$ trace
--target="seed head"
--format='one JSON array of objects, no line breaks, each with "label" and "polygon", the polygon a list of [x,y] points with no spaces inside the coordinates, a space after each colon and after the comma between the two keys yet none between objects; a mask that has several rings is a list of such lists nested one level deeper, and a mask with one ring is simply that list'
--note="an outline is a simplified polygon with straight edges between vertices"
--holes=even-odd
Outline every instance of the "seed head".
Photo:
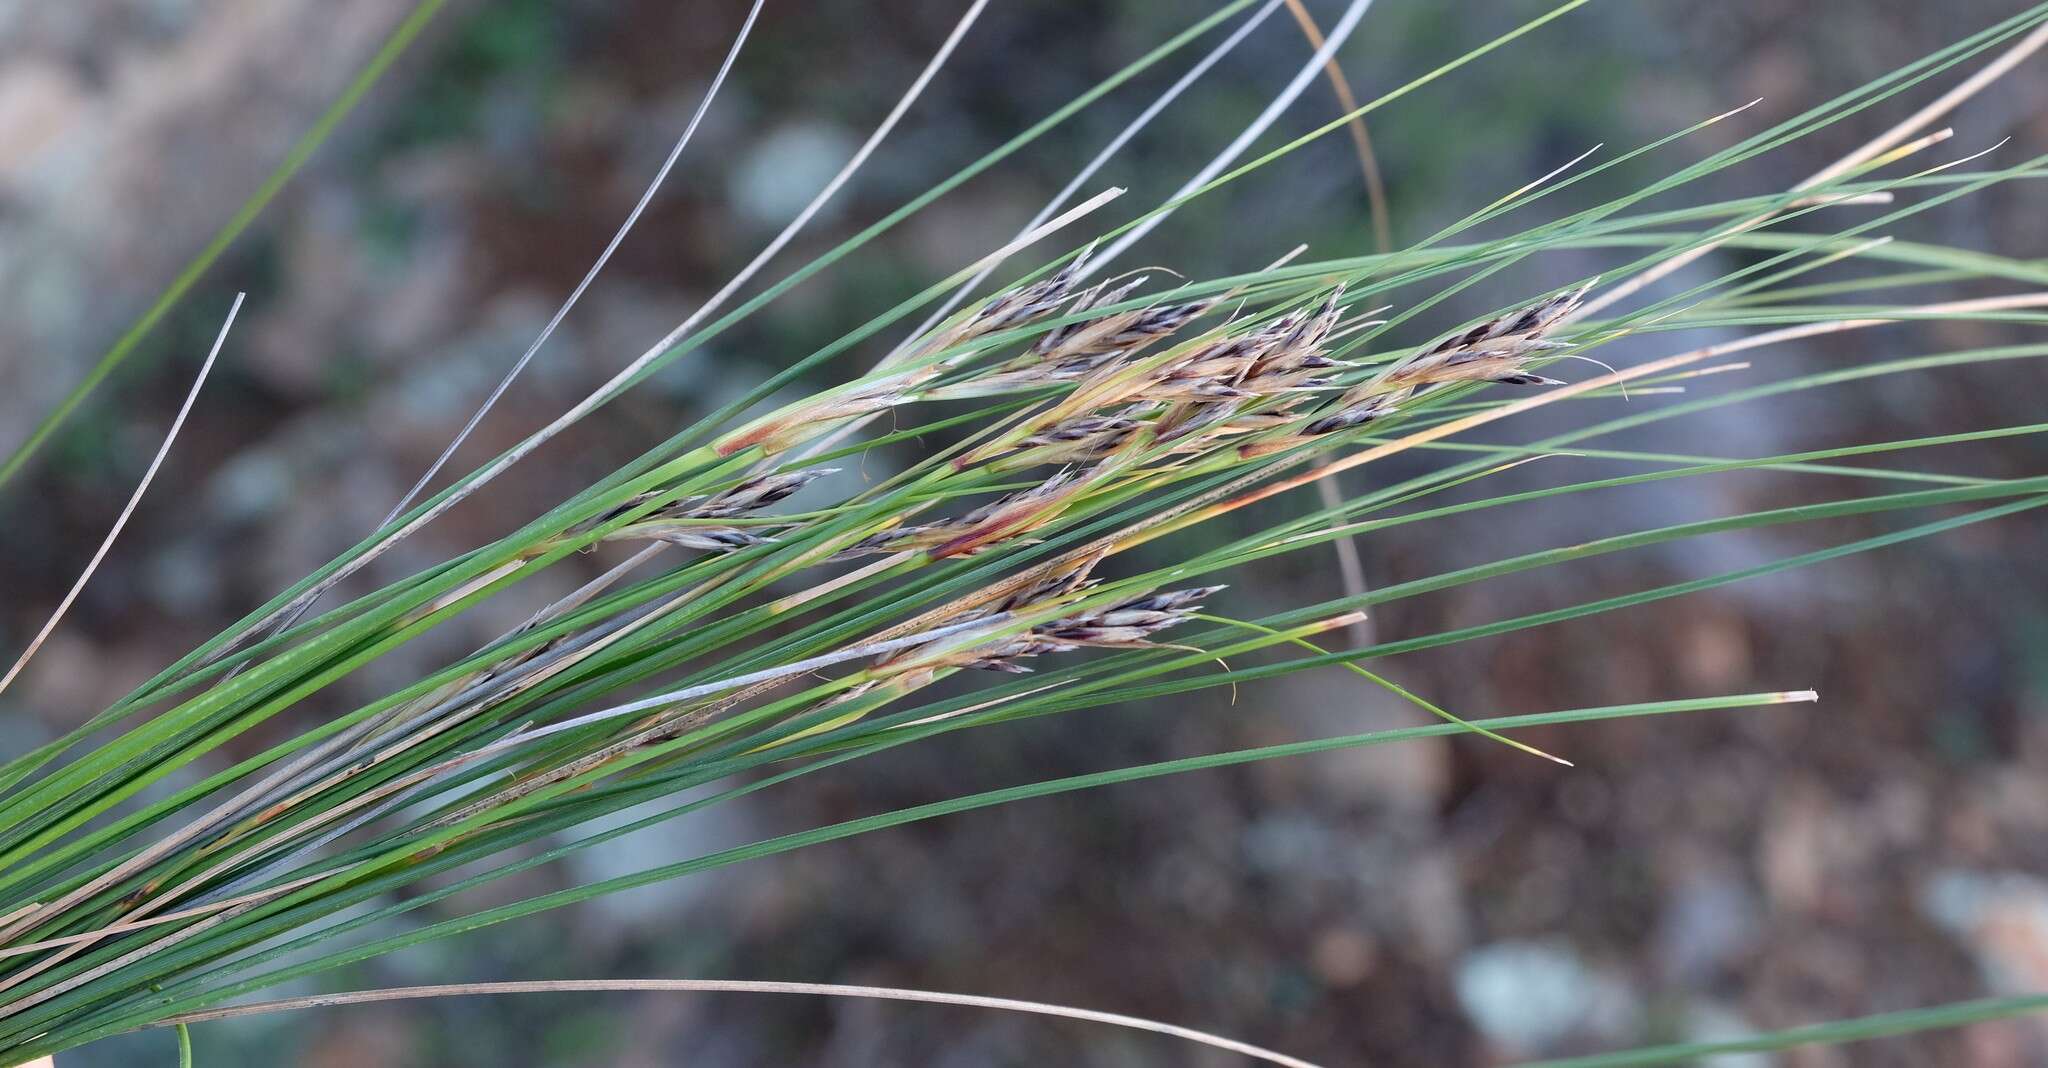
[{"label": "seed head", "polygon": [[1115,648],[1139,648],[1151,646],[1151,636],[1181,623],[1201,607],[1199,602],[1224,588],[1220,585],[1144,595],[1098,609],[1092,609],[1042,624],[979,649],[961,666],[1018,673],[1030,670],[1017,660],[1086,647]]},{"label": "seed head", "polygon": [[842,559],[899,551],[928,550],[934,558],[977,553],[998,541],[1024,536],[1055,518],[1086,484],[1078,474],[1063,472],[1032,488],[1006,495],[970,511],[956,519],[927,524],[896,527],[873,534],[838,554]]},{"label": "seed head", "polygon": [[1073,284],[1092,253],[1092,246],[1053,275],[1000,294],[990,300],[952,332],[952,343],[1029,323],[1052,315],[1074,295]]},{"label": "seed head", "polygon": [[[899,651],[880,658],[873,666],[892,678],[916,687],[930,683],[943,671],[967,668],[1023,674],[1032,670],[1018,661],[1043,655],[1085,648],[1144,648],[1152,645],[1151,637],[1185,621],[1201,607],[1201,601],[1226,587],[1219,585],[1143,595],[1042,623],[1021,632],[962,647],[945,643]],[[1017,611],[1072,595],[1091,583],[1061,581],[1046,585],[1012,599],[1002,611]]]},{"label": "seed head", "polygon": [[722,518],[754,512],[787,498],[818,478],[836,472],[837,468],[813,468],[790,472],[768,473],[751,477],[728,489],[709,497],[685,499],[672,509],[681,509],[677,514],[693,518]]},{"label": "seed head", "polygon": [[[656,540],[703,551],[722,552],[773,542],[772,538],[733,527],[706,525],[703,520],[728,519],[753,513],[789,497],[814,480],[836,470],[829,467],[756,475],[718,493],[681,498],[636,521],[606,535],[604,540]],[[637,508],[660,494],[656,491],[640,495],[585,526],[595,526]]]},{"label": "seed head", "polygon": [[1590,282],[1576,290],[1548,298],[1526,308],[1497,317],[1446,338],[1400,362],[1372,380],[1343,394],[1300,432],[1308,438],[1360,426],[1391,413],[1421,389],[1463,382],[1487,382],[1511,385],[1558,385],[1562,382],[1527,371],[1526,362],[1541,352],[1570,347],[1547,339],[1544,335],[1576,309],[1592,286]]}]

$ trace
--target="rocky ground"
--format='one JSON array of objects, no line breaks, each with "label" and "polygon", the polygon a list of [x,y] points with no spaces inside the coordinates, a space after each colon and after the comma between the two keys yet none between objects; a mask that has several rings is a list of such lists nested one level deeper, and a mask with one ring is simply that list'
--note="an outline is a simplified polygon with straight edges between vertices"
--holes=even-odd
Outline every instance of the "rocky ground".
[{"label": "rocky ground", "polygon": [[[492,978],[707,975],[891,984],[1042,998],[1193,1023],[1331,1064],[1474,1064],[1752,1030],[2048,985],[2048,575],[2033,514],[1811,571],[1395,661],[1387,670],[1452,709],[1484,715],[1812,685],[1822,705],[1552,729],[1531,740],[1577,761],[1570,773],[1477,740],[1416,743],[1097,791],[903,828],[646,890],[383,961],[348,978],[357,985]],[[744,4],[458,2],[0,504],[0,647],[15,648],[43,618],[125,497],[234,290],[252,301],[200,410],[119,549],[0,715],[0,752],[72,723],[373,527],[532,336],[626,211],[702,92]],[[0,7],[0,448],[20,439],[233,211],[407,9],[399,0],[90,0]],[[1419,236],[1593,145],[1630,146],[1761,95],[1753,113],[1608,179],[1607,192],[1698,156],[2019,8],[2018,2],[1732,0],[1716,5],[1599,5],[1393,107],[1373,126],[1400,235]],[[607,275],[460,457],[484,459],[581,396],[713,290],[834,170],[945,34],[958,5],[770,5],[756,40],[672,182]],[[584,1064],[1218,1064],[1154,1039],[983,1012],[858,1002],[633,995],[360,1008],[200,1030],[207,1064]],[[823,276],[564,439],[391,560],[385,579],[496,533],[869,315],[999,244],[1144,98],[1127,94],[884,238],[857,268]],[[1208,696],[958,735],[821,775],[504,888],[520,896],[802,826],[1030,779],[1401,722],[1407,714],[1334,672]],[[1047,3],[994,5],[922,105],[785,263],[829,247],[1104,76],[1185,19],[1172,5]],[[2023,363],[1865,384],[1683,422],[1621,446],[1742,455],[2037,421],[2048,373]],[[1177,218],[1143,256],[1193,274],[1243,270],[1305,240],[1330,255],[1371,247],[1364,201],[1343,142],[1336,139]],[[1363,547],[1379,583],[1626,529],[1835,493],[1811,480],[1749,476],[1390,533]],[[1726,570],[1889,527],[1846,524],[1689,543],[1394,604],[1373,621],[1382,637],[1432,632]],[[1161,197],[1248,117],[1307,52],[1278,19],[1102,179]],[[1539,4],[1380,2],[1345,59],[1362,94],[1384,91],[1541,9]],[[1740,1064],[2020,1066],[2048,1061],[2048,1027],[2018,1021]],[[1997,189],[1902,230],[2022,257],[2048,249],[2039,189]],[[2031,336],[2024,331],[1928,325],[1819,341],[1760,358],[1760,376]],[[2013,135],[2008,162],[2048,145],[2048,61],[2037,60],[1956,117],[1959,152]],[[1716,196],[1794,183],[1911,106],[1900,103],[1715,180]],[[374,694],[509,620],[510,606],[315,701],[308,717]],[[1331,565],[1306,557],[1270,568],[1238,604],[1275,609],[1327,590]],[[2040,446],[2015,440],[1939,457],[1943,470],[2039,474]],[[77,1054],[79,1066],[166,1054],[150,1035]],[[1335,113],[1320,85],[1283,124],[1297,133]],[[1520,470],[1528,486],[1603,468]]]}]

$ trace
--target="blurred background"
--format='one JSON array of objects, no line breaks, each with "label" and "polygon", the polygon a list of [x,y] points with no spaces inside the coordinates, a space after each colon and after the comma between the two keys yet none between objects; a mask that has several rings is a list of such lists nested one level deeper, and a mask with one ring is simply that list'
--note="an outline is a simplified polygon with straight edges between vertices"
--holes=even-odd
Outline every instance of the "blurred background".
[{"label": "blurred background", "polygon": [[[387,958],[331,979],[352,986],[487,979],[704,976],[899,985],[1057,1001],[1205,1027],[1332,1065],[1473,1065],[1763,1029],[2048,985],[2048,520],[2034,512],[1809,570],[1375,665],[1451,709],[1472,716],[1814,686],[1821,704],[1554,728],[1530,739],[1579,763],[1568,771],[1477,739],[1422,741],[1111,788],[918,824],[633,892]],[[121,543],[0,712],[0,754],[70,727],[367,532],[425,468],[589,265],[684,125],[745,13],[745,2],[456,0],[135,356],[0,497],[0,648],[19,649],[61,596],[133,487],[237,289],[251,299],[190,424]],[[411,7],[401,0],[0,1],[0,450],[22,439],[246,198]],[[1633,188],[2021,8],[2020,0],[1728,0],[1707,4],[1593,4],[1372,116],[1397,242],[1413,241],[1603,141],[1610,156],[1760,96],[1754,110],[1543,203],[1557,213]],[[870,131],[954,24],[964,2],[770,4],[736,71],[669,183],[602,279],[457,458],[466,470],[561,412],[672,327],[756,252]],[[814,998],[619,994],[398,1003],[203,1026],[197,1036],[206,1065],[1166,1065],[1235,1063],[1158,1037],[996,1012]],[[999,244],[1197,53],[1131,85],[599,413],[372,570],[381,583],[508,530],[704,412]],[[823,773],[456,900],[468,910],[833,820],[1044,777],[1407,723],[1413,714],[1334,670],[1218,693],[960,733]],[[994,3],[895,135],[763,280],[778,278],[1052,111],[1194,19],[1201,4]],[[1602,444],[1739,457],[2039,421],[2048,373],[2022,362],[1879,379],[1733,407]],[[1200,276],[1258,268],[1302,240],[1326,258],[1372,251],[1367,199],[1341,134],[1185,209],[1130,258]],[[1851,492],[1825,479],[1745,474],[1389,531],[1361,547],[1378,584],[1606,534]],[[1435,632],[1711,574],[1905,525],[1883,517],[1681,543],[1390,604],[1372,622],[1381,640]],[[1133,189],[1106,222],[1156,204],[1256,113],[1310,52],[1285,14],[1273,18],[1097,178]],[[1340,56],[1362,98],[1391,89],[1548,8],[1525,0],[1380,0]],[[2048,1064],[2048,1022],[2015,1020],[1840,1049],[1724,1060],[1726,1065]],[[1923,323],[1769,349],[1721,389],[1879,359],[2032,338],[2023,329]],[[1887,232],[2028,258],[2048,247],[2041,190],[2019,183],[1979,194]],[[2048,59],[2034,59],[1958,113],[1948,159],[2012,136],[2003,164],[2048,152]],[[1660,205],[1783,190],[1931,97],[1952,75]],[[486,608],[308,703],[299,722],[355,706],[519,620],[519,607]],[[1591,253],[1551,255],[1442,306],[1409,339],[1611,263]],[[1333,560],[1308,553],[1267,563],[1230,595],[1233,611],[1274,610],[1331,594]],[[2048,458],[2033,437],[1890,460],[1995,477],[2042,474]],[[168,1062],[170,1037],[152,1032],[59,1058],[66,1066]],[[1559,405],[1503,433],[1525,438],[1666,398]],[[1546,460],[1469,494],[1621,473],[1595,460]],[[1260,144],[1271,148],[1339,113],[1319,81]],[[1377,486],[1437,462],[1414,454],[1347,477]],[[889,334],[820,372],[828,382],[880,356]],[[1727,253],[1674,280],[1691,285],[1745,261]],[[1660,356],[1698,339],[1670,337],[1608,359]],[[565,566],[535,596],[568,590],[581,572]]]}]

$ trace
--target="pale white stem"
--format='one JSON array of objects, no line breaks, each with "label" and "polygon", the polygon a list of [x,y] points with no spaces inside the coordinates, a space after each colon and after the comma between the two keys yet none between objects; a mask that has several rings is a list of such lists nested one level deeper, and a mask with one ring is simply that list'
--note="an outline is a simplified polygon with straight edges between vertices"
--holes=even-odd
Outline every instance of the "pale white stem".
[{"label": "pale white stem", "polygon": [[[1364,597],[1369,591],[1361,553],[1354,537],[1346,536],[1334,539],[1331,543],[1338,563],[1340,579],[1346,596],[1355,599]],[[1342,490],[1337,479],[1331,478],[1316,482],[1319,502],[1326,509],[1339,508],[1343,502]],[[1363,617],[1349,629],[1349,637],[1355,647],[1366,648],[1375,643],[1373,624]]]},{"label": "pale white stem", "polygon": [[103,561],[152,482],[188,416],[245,299],[246,293],[238,293],[217,335],[163,441],[150,462],[142,478],[83,571],[63,598],[48,620],[32,639],[4,676],[0,676],[0,691],[4,691],[22,671],[59,623]]},{"label": "pale white stem", "polygon": [[1106,1024],[1178,1038],[1292,1068],[1318,1068],[1311,1062],[1209,1032],[1128,1015],[1019,999],[865,985],[706,979],[616,979],[598,980],[512,981],[401,987],[308,996],[205,1010],[164,1019],[153,1026],[169,1026],[312,1008],[401,1000],[480,995],[600,991],[711,992],[808,995],[905,1001],[989,1009],[1050,1016]]}]

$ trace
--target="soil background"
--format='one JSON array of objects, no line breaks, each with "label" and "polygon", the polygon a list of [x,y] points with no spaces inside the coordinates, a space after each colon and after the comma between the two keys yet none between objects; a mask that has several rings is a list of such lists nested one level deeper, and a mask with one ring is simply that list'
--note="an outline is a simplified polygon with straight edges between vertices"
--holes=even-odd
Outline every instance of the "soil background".
[{"label": "soil background", "polygon": [[[1473,738],[1421,742],[1099,790],[906,827],[646,889],[371,963],[334,979],[352,986],[506,978],[712,976],[900,985],[1058,1001],[1202,1026],[1332,1065],[1466,1065],[1717,1036],[2048,985],[2048,519],[2035,512],[1792,574],[1379,664],[1401,682],[1468,716],[1813,686],[1821,704],[1554,728],[1531,739],[1578,762],[1570,772]],[[136,481],[235,290],[251,300],[183,439],[95,583],[0,710],[0,752],[14,752],[80,720],[365,533],[431,460],[597,254],[688,117],[746,9],[742,2],[463,0],[450,6],[268,210],[0,499],[0,648],[18,649],[62,594]],[[231,214],[407,10],[400,0],[0,1],[0,450],[20,441]],[[1725,0],[1702,4],[1593,4],[1373,116],[1397,238],[1412,241],[1603,141],[1609,157],[1751,99],[1755,109],[1558,196],[1559,212],[1636,186],[2021,9],[2009,0]],[[639,231],[457,460],[473,466],[559,412],[660,336],[749,258],[858,144],[949,30],[961,3],[771,3],[731,82]],[[1233,1063],[1161,1039],[1030,1017],[889,1003],[743,996],[568,995],[347,1008],[199,1028],[205,1065],[1169,1065]],[[389,579],[500,533],[859,322],[999,245],[1174,73],[1144,78],[603,411],[414,541],[373,578]],[[947,737],[812,777],[492,890],[508,899],[819,823],[1033,779],[1409,722],[1413,714],[1333,671],[1171,702],[1091,711]],[[1195,16],[1191,5],[995,3],[902,127],[769,277],[850,235],[1103,78]],[[2017,362],[1867,381],[1685,419],[1608,444],[1735,457],[2040,421],[2048,371]],[[1182,212],[1132,257],[1197,276],[1256,268],[1304,240],[1326,257],[1371,250],[1367,204],[1347,142],[1336,135]],[[1361,546],[1379,584],[1615,532],[1850,492],[1814,476],[1747,474],[1385,532]],[[1372,621],[1380,638],[1423,634],[1715,573],[1903,525],[1884,518],[1691,541],[1391,604]],[[1098,178],[1156,203],[1244,124],[1309,53],[1278,15]],[[1380,0],[1340,57],[1362,97],[1389,90],[1544,9],[1525,0]],[[1724,1064],[2026,1066],[2048,1062],[2048,1025],[2024,1020]],[[1702,392],[1904,355],[2037,339],[2038,328],[1925,323],[1772,349]],[[2036,183],[2011,184],[1886,231],[2027,258],[2048,252],[2048,204]],[[2048,150],[2048,59],[2037,58],[1957,114],[1945,159],[2013,138],[1994,159],[2011,164]],[[1953,76],[1704,183],[1683,202],[1785,189],[1930,97]],[[294,710],[301,723],[371,699],[508,622],[488,608]],[[1438,307],[1411,338],[1603,265],[1591,253],[1536,262]],[[1232,591],[1236,610],[1271,610],[1329,594],[1335,563],[1300,553]],[[1896,461],[1991,477],[2042,474],[2048,450],[2026,436]],[[62,1057],[65,1067],[170,1062],[170,1036],[148,1033]],[[1485,493],[1619,472],[1590,459],[1523,468]],[[1338,105],[1318,82],[1263,145],[1326,123]],[[1544,416],[1519,436],[1664,399],[1646,397]],[[1353,490],[1423,469],[1422,456],[1348,476]],[[1691,285],[1746,261],[1731,253],[1673,281]],[[872,345],[821,371],[823,383],[880,354]],[[1612,358],[1654,357],[1695,339],[1681,335]]]}]

